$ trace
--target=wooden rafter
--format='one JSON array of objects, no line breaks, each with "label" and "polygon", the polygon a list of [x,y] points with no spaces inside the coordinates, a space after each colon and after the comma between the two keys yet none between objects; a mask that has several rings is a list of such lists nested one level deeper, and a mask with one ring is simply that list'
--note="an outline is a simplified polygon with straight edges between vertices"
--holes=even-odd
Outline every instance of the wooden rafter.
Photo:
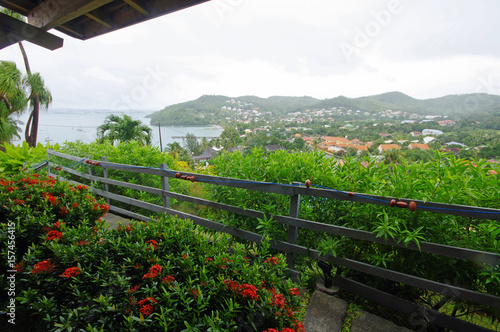
[{"label": "wooden rafter", "polygon": [[48,49],[54,50],[63,46],[63,39],[47,32],[4,14],[0,12],[0,20],[2,23],[0,26],[0,49],[4,48],[8,46],[25,40]]},{"label": "wooden rafter", "polygon": [[58,0],[46,0],[40,4],[28,13],[28,22],[37,27],[47,30],[61,25],[113,1],[114,0],[97,0],[91,1],[83,0],[69,1],[63,5],[60,4]]},{"label": "wooden rafter", "polygon": [[144,9],[142,5],[138,4],[138,1],[134,0],[122,0],[126,3],[133,8],[139,12],[144,15],[149,15],[150,13],[145,9]]},{"label": "wooden rafter", "polygon": [[112,20],[110,16],[106,14],[101,10],[97,9],[92,11],[85,14],[88,17],[104,26],[110,29],[113,25],[111,24]]}]

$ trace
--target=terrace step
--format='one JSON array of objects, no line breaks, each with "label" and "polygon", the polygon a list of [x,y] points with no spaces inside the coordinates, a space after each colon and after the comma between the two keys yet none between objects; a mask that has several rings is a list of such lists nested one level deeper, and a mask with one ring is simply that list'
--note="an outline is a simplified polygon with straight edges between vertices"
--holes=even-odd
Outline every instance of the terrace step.
[{"label": "terrace step", "polygon": [[[339,298],[320,291],[315,291],[311,297],[305,318],[304,324],[306,332],[336,332],[341,331],[348,307],[347,302]],[[351,332],[409,332],[412,330],[398,326],[394,323],[372,314],[360,310],[361,315],[357,317],[352,321]]]},{"label": "terrace step", "polygon": [[105,217],[100,218],[110,225],[109,228],[114,228],[115,230],[118,226],[120,224],[124,226],[128,226],[131,222],[130,220],[124,217],[108,212]]}]

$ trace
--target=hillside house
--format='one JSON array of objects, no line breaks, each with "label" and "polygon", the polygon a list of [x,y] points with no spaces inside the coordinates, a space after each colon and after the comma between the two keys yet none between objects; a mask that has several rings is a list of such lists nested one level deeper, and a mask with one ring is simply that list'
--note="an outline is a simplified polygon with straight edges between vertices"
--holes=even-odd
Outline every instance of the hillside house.
[{"label": "hillside house", "polygon": [[438,136],[443,134],[443,132],[439,130],[431,129],[424,129],[422,132],[423,135],[429,135]]},{"label": "hillside house", "polygon": [[380,144],[378,148],[379,153],[383,153],[385,151],[393,150],[397,150],[401,149],[401,146],[397,144]]},{"label": "hillside house", "polygon": [[427,144],[423,144],[413,143],[408,146],[409,149],[415,149],[426,150],[430,150],[430,148]]},{"label": "hillside house", "polygon": [[455,121],[451,120],[445,120],[441,121],[438,121],[438,124],[441,126],[454,125],[455,123]]},{"label": "hillside house", "polygon": [[349,147],[353,148],[357,150],[357,154],[358,156],[362,154],[363,151],[368,151],[368,147],[364,145],[352,145]]},{"label": "hillside house", "polygon": [[412,131],[410,134],[414,137],[422,135],[422,132],[416,131]]},{"label": "hillside house", "polygon": [[210,147],[203,151],[201,155],[191,157],[192,160],[197,163],[204,162],[208,161],[208,160],[212,159],[216,156],[219,151],[214,148]]}]

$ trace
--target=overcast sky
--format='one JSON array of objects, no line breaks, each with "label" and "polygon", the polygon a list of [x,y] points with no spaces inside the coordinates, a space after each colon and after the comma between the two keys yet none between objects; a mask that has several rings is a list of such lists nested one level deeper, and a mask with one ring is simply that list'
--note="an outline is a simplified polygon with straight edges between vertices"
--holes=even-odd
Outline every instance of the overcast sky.
[{"label": "overcast sky", "polygon": [[[77,40],[53,30],[54,34],[64,37],[64,46],[56,51],[50,51],[29,43],[25,43],[32,71],[41,73],[52,92],[54,100],[51,108],[110,109],[134,109],[159,110],[168,105],[195,99],[205,94],[219,94],[234,97],[249,95],[267,97],[275,95],[332,98],[337,96],[358,97],[398,90],[420,100],[444,95],[480,92],[500,94],[500,1],[494,0],[367,0],[213,0],[206,3],[86,41]],[[13,45],[0,51],[0,59],[14,61],[24,70],[18,45]]]}]

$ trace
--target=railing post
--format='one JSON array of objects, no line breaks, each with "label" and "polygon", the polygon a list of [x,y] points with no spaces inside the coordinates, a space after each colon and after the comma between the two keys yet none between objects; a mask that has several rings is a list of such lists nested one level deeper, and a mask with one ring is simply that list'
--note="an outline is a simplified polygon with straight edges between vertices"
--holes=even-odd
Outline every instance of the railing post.
[{"label": "railing post", "polygon": [[[298,218],[299,214],[300,202],[300,194],[295,194],[291,196],[290,209],[290,217],[294,218]],[[289,225],[288,236],[288,243],[296,244],[297,240],[298,232],[298,227]],[[294,269],[295,253],[287,253],[287,264],[289,269]],[[297,186],[301,183],[299,182],[293,182],[292,185]]]},{"label": "railing post", "polygon": [[[92,176],[92,170],[90,165],[88,165],[88,172],[90,176],[90,179],[91,179]],[[90,160],[90,156],[86,156],[87,161],[89,158]],[[91,186],[93,183],[93,181],[91,180],[90,180]]]},{"label": "railing post", "polygon": [[[161,179],[162,194],[163,206],[165,208],[170,208],[170,197],[167,196],[165,192],[168,191],[169,191],[169,179],[163,175],[162,174]],[[160,169],[164,170],[168,170],[169,169],[167,164],[161,164],[160,167]]]},{"label": "railing post", "polygon": [[47,163],[48,161],[47,168],[47,174],[48,176],[52,176],[51,172],[50,171],[51,165],[49,155],[50,157],[49,151],[52,151],[52,149],[47,149]]},{"label": "railing post", "polygon": [[[104,166],[103,169],[103,177],[104,179],[108,179],[108,171],[107,167]],[[108,183],[105,183],[104,185],[104,189],[108,194],[109,192],[109,187]],[[106,197],[106,201],[109,206],[110,204],[110,198],[108,197]],[[102,159],[103,162],[105,162],[107,161],[107,157],[105,156],[103,156]]]}]

